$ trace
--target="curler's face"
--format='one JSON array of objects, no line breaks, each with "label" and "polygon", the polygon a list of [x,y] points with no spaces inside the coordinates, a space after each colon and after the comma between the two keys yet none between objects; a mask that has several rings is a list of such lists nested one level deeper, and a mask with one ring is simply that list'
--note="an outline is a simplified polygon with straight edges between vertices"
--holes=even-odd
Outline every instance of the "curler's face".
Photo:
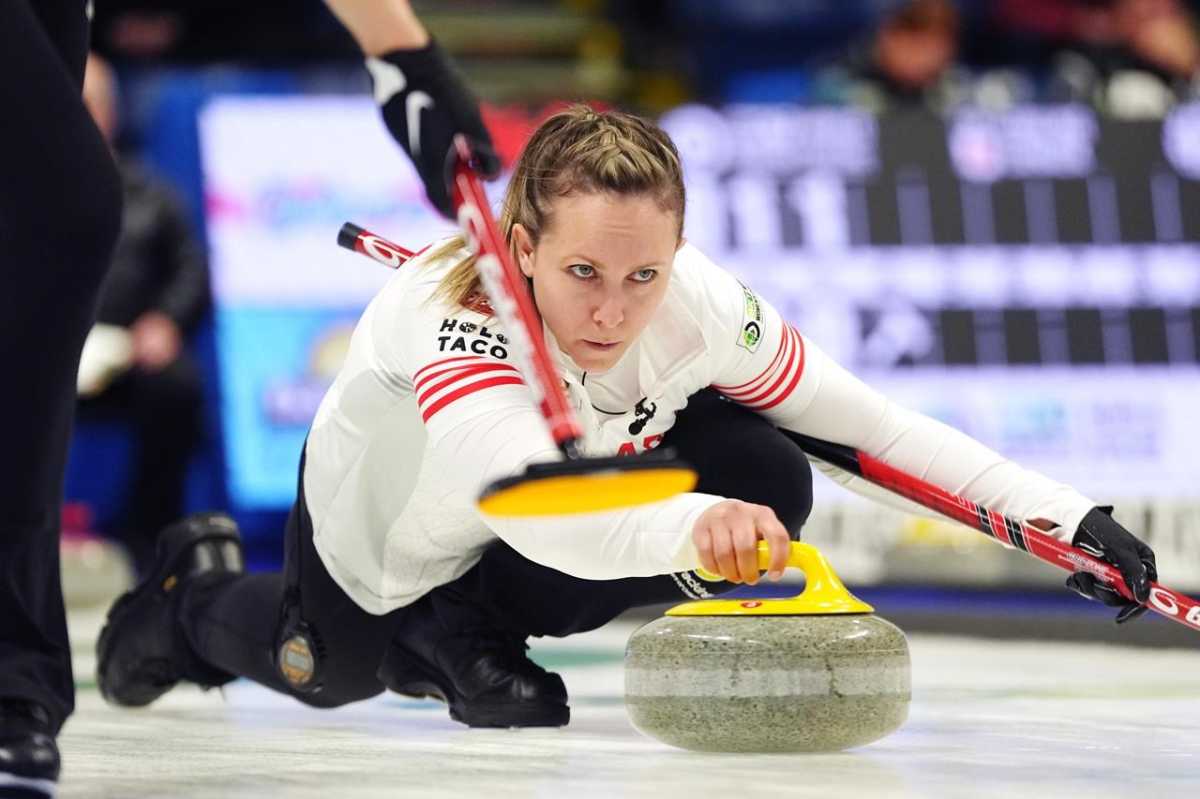
[{"label": "curler's face", "polygon": [[601,373],[614,366],[647,326],[665,296],[675,253],[681,243],[677,213],[663,209],[653,196],[600,193],[572,193],[554,200],[540,238],[536,243],[520,223],[512,228],[512,243],[521,271],[532,280],[534,296],[539,311],[561,348],[582,370]]}]

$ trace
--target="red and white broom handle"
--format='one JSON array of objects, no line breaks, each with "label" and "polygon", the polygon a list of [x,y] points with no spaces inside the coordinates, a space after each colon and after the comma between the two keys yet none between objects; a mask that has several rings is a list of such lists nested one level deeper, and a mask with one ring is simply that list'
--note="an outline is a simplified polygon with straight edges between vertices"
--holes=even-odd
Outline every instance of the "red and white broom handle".
[{"label": "red and white broom handle", "polygon": [[[807,436],[790,434],[805,452],[927,508],[980,531],[1045,562],[1071,572],[1085,571],[1112,585],[1126,598],[1133,598],[1118,569],[1032,526],[1004,516],[885,463],[861,451]],[[1147,607],[1163,616],[1196,629],[1200,629],[1200,602],[1157,583],[1152,582]]]},{"label": "red and white broom handle", "polygon": [[535,307],[525,278],[513,261],[509,248],[499,232],[480,181],[470,162],[470,151],[463,136],[455,138],[458,151],[451,188],[451,198],[457,212],[458,221],[469,247],[477,255],[476,268],[491,305],[513,344],[511,349],[545,419],[555,443],[567,458],[579,457],[578,445],[582,430],[567,400],[560,378],[545,344],[540,316]]},{"label": "red and white broom handle", "polygon": [[345,222],[339,231],[337,241],[339,246],[357,252],[395,270],[413,257],[415,253],[350,222]]}]

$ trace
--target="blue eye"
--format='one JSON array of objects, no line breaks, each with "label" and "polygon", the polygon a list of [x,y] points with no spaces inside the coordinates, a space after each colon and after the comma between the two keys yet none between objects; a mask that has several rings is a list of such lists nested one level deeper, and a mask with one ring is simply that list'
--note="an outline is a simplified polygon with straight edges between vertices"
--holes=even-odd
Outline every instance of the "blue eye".
[{"label": "blue eye", "polygon": [[642,283],[647,283],[652,281],[656,278],[658,273],[656,269],[647,268],[635,272],[631,277],[635,282]]},{"label": "blue eye", "polygon": [[575,276],[586,279],[592,277],[595,273],[594,267],[584,264],[576,264],[569,267],[569,269]]}]

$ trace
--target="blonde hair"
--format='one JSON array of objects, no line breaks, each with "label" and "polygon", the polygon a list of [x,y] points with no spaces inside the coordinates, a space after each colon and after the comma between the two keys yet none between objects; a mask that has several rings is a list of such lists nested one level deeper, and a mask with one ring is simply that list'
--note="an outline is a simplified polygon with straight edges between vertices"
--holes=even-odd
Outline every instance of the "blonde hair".
[{"label": "blonde hair", "polygon": [[[522,224],[535,244],[552,222],[550,211],[553,199],[576,193],[608,192],[625,196],[651,196],[663,210],[677,214],[678,236],[682,235],[685,195],[679,154],[667,134],[652,122],[618,111],[597,111],[585,105],[575,105],[548,118],[535,131],[520,156],[508,186],[497,225],[511,249],[513,225]],[[470,256],[457,263],[441,281],[434,296],[455,305],[475,305],[485,296],[475,269],[475,256]],[[434,262],[466,246],[460,235],[431,252],[427,261]]]}]

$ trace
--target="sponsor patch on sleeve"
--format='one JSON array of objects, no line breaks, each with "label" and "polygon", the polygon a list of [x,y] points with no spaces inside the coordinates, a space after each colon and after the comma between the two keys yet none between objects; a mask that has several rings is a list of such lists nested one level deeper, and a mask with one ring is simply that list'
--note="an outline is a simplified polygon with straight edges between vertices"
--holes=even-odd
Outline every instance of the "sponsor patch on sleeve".
[{"label": "sponsor patch on sleeve", "polygon": [[741,327],[738,332],[737,345],[752,353],[756,352],[762,340],[764,332],[763,317],[761,303],[753,291],[743,284],[740,284],[743,292],[743,314]]},{"label": "sponsor patch on sleeve", "polygon": [[454,318],[445,318],[441,322],[436,339],[438,343],[438,352],[483,355],[489,355],[495,359],[508,359],[508,340],[504,334],[492,331],[486,326]]}]

